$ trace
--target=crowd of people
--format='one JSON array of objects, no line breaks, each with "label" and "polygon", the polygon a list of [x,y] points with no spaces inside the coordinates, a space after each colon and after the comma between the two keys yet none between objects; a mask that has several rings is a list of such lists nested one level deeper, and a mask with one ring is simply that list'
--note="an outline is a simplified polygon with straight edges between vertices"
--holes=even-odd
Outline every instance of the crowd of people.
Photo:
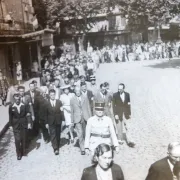
[{"label": "crowd of people", "polygon": [[95,58],[99,57],[99,61],[102,63],[106,62],[108,63],[113,62],[117,62],[136,61],[148,60],[161,59],[167,59],[176,58],[180,56],[180,45],[179,41],[170,42],[164,42],[159,44],[150,42],[144,43],[134,43],[130,45],[124,45],[126,44],[118,45],[112,45],[112,47],[106,46],[101,49],[95,48],[94,49],[89,45],[87,49],[88,52],[93,53]]},{"label": "crowd of people", "polygon": [[[41,62],[41,68],[40,87],[35,79],[29,83],[29,88],[27,91],[24,86],[16,83],[10,88],[7,80],[0,70],[0,88],[2,103],[9,106],[9,124],[12,129],[14,134],[17,159],[19,160],[28,153],[28,149],[33,139],[37,138],[39,134],[42,134],[45,143],[51,142],[54,154],[59,155],[61,135],[62,131],[66,134],[67,144],[74,144],[79,143],[81,155],[87,155],[91,154],[93,157],[94,166],[88,168],[83,171],[82,180],[107,180],[116,179],[124,180],[124,176],[121,167],[113,163],[113,151],[119,152],[119,148],[125,141],[130,148],[135,148],[136,143],[132,141],[130,126],[131,120],[131,107],[130,94],[125,91],[125,84],[121,83],[117,85],[117,92],[112,92],[108,82],[103,82],[98,86],[96,82],[96,72],[99,67],[99,62],[108,62],[105,57],[103,61],[101,56],[97,56],[99,50],[95,51],[88,49],[87,53],[81,53],[74,56],[69,52],[62,54],[60,58],[56,55],[55,51],[51,51],[49,56],[46,56]],[[160,168],[169,164],[171,168],[171,173],[178,178],[179,168],[178,163],[180,159],[180,143],[173,143],[169,145],[167,158],[151,166],[146,180],[163,180],[161,179],[174,180],[168,175],[169,171],[162,172]],[[126,138],[123,137],[124,130],[126,133]]]}]

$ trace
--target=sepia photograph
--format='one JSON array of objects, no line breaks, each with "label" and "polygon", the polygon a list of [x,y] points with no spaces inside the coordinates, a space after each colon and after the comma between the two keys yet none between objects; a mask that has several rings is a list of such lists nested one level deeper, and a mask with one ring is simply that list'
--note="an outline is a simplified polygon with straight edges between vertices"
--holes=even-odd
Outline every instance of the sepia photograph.
[{"label": "sepia photograph", "polygon": [[0,0],[0,180],[180,180],[180,0]]}]

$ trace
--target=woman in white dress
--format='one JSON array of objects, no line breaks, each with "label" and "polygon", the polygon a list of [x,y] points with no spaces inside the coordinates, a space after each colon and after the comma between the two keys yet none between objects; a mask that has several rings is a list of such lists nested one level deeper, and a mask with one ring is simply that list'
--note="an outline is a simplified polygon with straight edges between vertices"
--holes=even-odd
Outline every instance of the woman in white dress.
[{"label": "woman in white dress", "polygon": [[71,143],[74,143],[73,130],[73,128],[71,120],[71,113],[70,102],[71,98],[75,95],[74,94],[69,92],[70,85],[66,85],[60,88],[63,90],[63,94],[60,97],[60,99],[62,103],[62,109],[61,109],[64,113],[65,122],[66,128],[68,131],[69,136],[70,134],[70,140],[69,138],[68,145],[71,139]]}]

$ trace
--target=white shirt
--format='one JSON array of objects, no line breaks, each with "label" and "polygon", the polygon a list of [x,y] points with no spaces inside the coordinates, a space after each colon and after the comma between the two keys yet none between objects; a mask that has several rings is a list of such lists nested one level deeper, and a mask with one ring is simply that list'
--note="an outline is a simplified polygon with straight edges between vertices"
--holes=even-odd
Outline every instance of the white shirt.
[{"label": "white shirt", "polygon": [[30,94],[32,99],[32,103],[34,103],[34,92],[31,92],[30,90]]},{"label": "white shirt", "polygon": [[54,106],[55,108],[56,103],[56,100],[50,100],[50,102],[53,108]]},{"label": "white shirt", "polygon": [[101,167],[100,168],[98,164],[96,168],[97,179],[100,180],[113,180],[112,173],[112,171],[110,167],[107,171],[104,171]]},{"label": "white shirt", "polygon": [[103,99],[105,99],[105,95],[104,94],[100,92],[101,95]]},{"label": "white shirt", "polygon": [[125,99],[125,93],[123,91],[122,95],[120,92],[120,97],[124,103]]},{"label": "white shirt", "polygon": [[173,175],[174,180],[176,176],[175,176],[173,172],[174,166],[169,160],[170,159],[167,160],[171,171]]},{"label": "white shirt", "polygon": [[19,114],[20,112],[20,110],[21,106],[25,105],[22,103],[21,102],[18,106],[15,102],[12,107],[16,107],[18,111]]},{"label": "white shirt", "polygon": [[87,94],[87,91],[85,92],[82,91],[82,93],[86,98]]}]

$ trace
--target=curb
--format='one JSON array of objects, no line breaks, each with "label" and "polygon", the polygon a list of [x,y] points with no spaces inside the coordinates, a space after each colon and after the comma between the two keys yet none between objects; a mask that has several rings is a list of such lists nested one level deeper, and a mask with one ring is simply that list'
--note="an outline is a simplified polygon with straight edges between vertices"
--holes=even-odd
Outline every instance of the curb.
[{"label": "curb", "polygon": [[3,136],[7,131],[9,127],[9,123],[8,122],[0,132],[0,140]]}]

